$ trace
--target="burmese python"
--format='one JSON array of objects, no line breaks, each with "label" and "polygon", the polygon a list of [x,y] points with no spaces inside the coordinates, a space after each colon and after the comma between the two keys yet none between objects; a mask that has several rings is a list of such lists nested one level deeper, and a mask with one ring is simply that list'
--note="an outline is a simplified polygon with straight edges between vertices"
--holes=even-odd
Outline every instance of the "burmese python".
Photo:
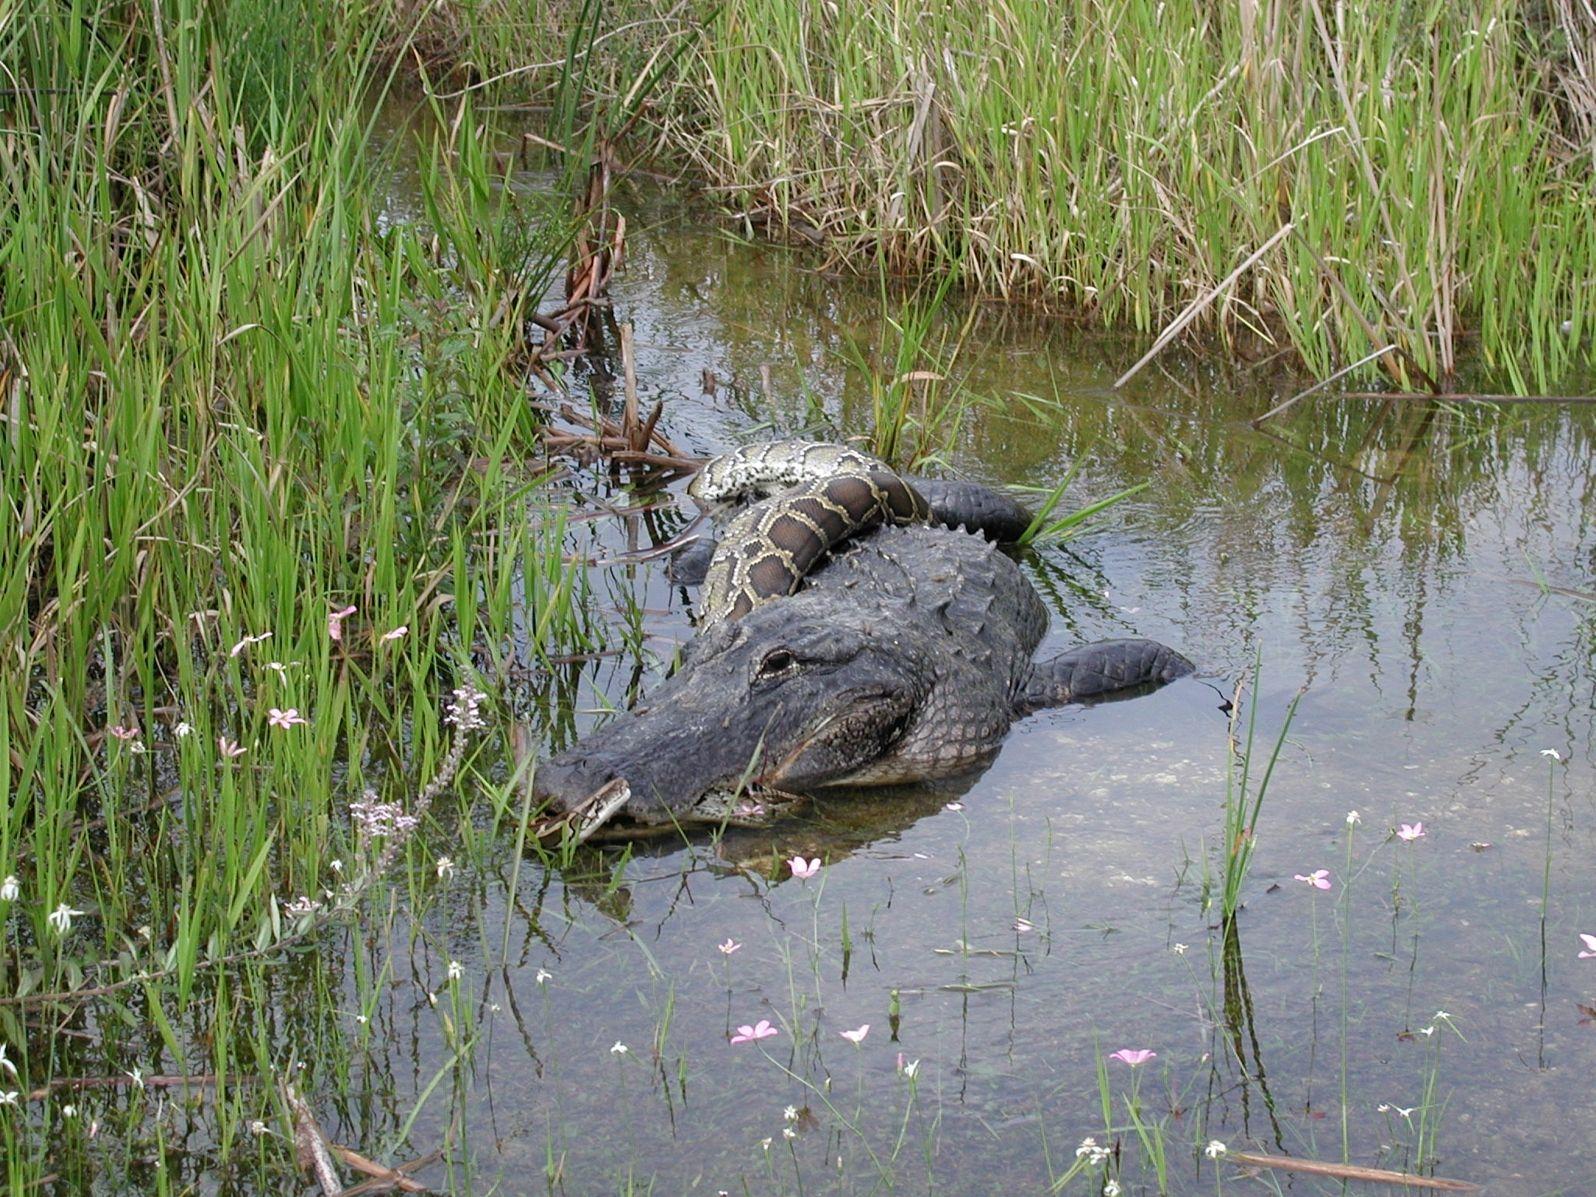
[{"label": "burmese python", "polygon": [[764,498],[734,519],[715,550],[703,582],[700,610],[702,624],[738,619],[763,602],[794,593],[822,556],[843,542],[881,524],[940,523],[950,527],[965,527],[998,540],[1015,540],[1031,520],[1029,511],[1006,496],[978,484],[916,479],[911,483],[877,458],[851,447],[821,442],[778,442],[745,447],[709,461],[689,486],[689,494],[705,505]]}]

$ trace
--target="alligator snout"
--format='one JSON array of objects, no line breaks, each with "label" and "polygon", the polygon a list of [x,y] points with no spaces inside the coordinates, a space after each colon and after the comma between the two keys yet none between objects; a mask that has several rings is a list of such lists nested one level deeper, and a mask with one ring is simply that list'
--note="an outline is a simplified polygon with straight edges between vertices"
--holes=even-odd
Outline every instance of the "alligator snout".
[{"label": "alligator snout", "polygon": [[586,801],[618,779],[618,771],[604,762],[582,757],[556,758],[538,764],[533,782],[533,798],[535,803],[545,805],[554,812],[562,813],[581,807]]}]

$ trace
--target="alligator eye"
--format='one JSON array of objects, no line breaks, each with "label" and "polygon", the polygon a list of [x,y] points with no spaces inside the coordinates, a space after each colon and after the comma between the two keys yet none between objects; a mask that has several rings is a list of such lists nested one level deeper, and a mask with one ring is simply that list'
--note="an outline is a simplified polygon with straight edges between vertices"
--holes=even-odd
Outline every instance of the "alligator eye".
[{"label": "alligator eye", "polygon": [[762,679],[776,678],[791,673],[797,668],[798,660],[791,651],[784,649],[776,649],[767,654],[758,667],[756,676]]}]

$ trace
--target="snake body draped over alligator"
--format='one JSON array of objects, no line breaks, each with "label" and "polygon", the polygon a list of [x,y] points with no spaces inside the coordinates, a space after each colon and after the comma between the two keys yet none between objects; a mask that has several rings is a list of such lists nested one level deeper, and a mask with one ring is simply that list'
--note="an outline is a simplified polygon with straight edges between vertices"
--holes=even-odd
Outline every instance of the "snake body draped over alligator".
[{"label": "snake body draped over alligator", "polygon": [[954,776],[989,762],[1015,719],[1045,707],[1136,695],[1193,671],[1190,661],[1166,646],[1144,639],[1108,640],[1076,647],[1043,662],[1031,658],[1047,627],[1046,608],[1017,565],[991,542],[1017,541],[1030,521],[1030,512],[1007,496],[979,484],[906,478],[873,457],[842,445],[782,442],[745,448],[708,462],[688,491],[706,506],[760,498],[731,521],[715,549],[703,584],[698,627],[674,674],[632,709],[538,767],[533,792],[554,811],[582,815],[586,834],[617,814],[643,824],[739,821],[751,810],[746,794],[799,795],[826,787],[898,785]]}]

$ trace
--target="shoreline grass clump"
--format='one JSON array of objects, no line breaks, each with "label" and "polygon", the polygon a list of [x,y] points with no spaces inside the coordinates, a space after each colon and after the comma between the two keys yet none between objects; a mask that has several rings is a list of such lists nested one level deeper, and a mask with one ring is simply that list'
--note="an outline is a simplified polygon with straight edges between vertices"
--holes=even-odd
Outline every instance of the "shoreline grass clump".
[{"label": "shoreline grass clump", "polygon": [[[532,650],[591,646],[599,636],[580,585],[521,591],[503,582],[516,563],[558,560],[565,524],[540,516],[519,462],[534,455],[538,423],[521,385],[522,316],[566,251],[566,224],[489,177],[488,131],[467,102],[452,112],[421,161],[430,228],[389,223],[371,118],[386,89],[374,24],[353,8],[298,2],[124,6],[81,0],[0,15],[0,349],[0,704],[0,1041],[15,1072],[1,1078],[7,1187],[33,1190],[60,1160],[50,1130],[63,1119],[54,1094],[97,1076],[133,1077],[133,1086],[91,1084],[71,1110],[102,1146],[71,1156],[72,1184],[145,1189],[219,1166],[251,1189],[280,1190],[293,1169],[291,1113],[273,1080],[286,1075],[309,1103],[348,1088],[349,1050],[334,1014],[345,979],[317,974],[319,954],[349,934],[344,921],[377,881],[410,874],[410,899],[454,872],[449,785],[476,787],[463,726],[476,720],[472,660],[484,635],[536,637]],[[185,1103],[206,1147],[151,1116],[146,1077],[209,1075]],[[378,961],[354,983],[364,993],[386,969]],[[413,1111],[387,1147],[402,1154]]]},{"label": "shoreline grass clump", "polygon": [[[1155,333],[1192,305],[1208,302],[1190,328],[1250,357],[1291,349],[1314,375],[1377,376],[1409,390],[1451,389],[1454,372],[1477,361],[1516,390],[1546,389],[1572,366],[1592,361],[1596,262],[1596,80],[1590,75],[1596,19],[1573,0],[1484,0],[1429,6],[1265,0],[1216,8],[1186,0],[1008,0],[978,7],[931,3],[806,4],[787,0],[742,0],[702,7],[631,2],[607,8],[604,28],[584,50],[587,86],[619,96],[665,44],[686,45],[680,69],[644,115],[651,149],[668,161],[688,163],[716,202],[748,229],[770,228],[859,269],[953,278],[977,293],[1039,301],[1092,322]],[[533,17],[492,1],[464,21],[438,10],[423,14],[441,55],[491,94],[526,94],[536,59],[558,60],[560,42]]]},{"label": "shoreline grass clump", "polygon": [[[1292,231],[1222,294],[1206,324],[1237,340],[1291,345],[1320,376],[1373,353],[1402,385],[1422,387],[1450,375],[1472,347],[1520,388],[1542,387],[1589,351],[1596,221],[1590,147],[1580,141],[1579,60],[1554,53],[1564,34],[1515,0],[1484,0],[1417,11],[1405,6],[1259,3],[1221,8],[1140,0],[1058,4],[1019,0],[971,8],[936,4],[798,5],[786,0],[736,0],[717,9],[686,93],[701,105],[686,145],[727,202],[825,241],[842,260],[885,259],[895,270],[957,271],[981,292],[1030,296],[1150,333],[1219,283],[1285,227]],[[1577,36],[1584,15],[1565,12]]]}]

